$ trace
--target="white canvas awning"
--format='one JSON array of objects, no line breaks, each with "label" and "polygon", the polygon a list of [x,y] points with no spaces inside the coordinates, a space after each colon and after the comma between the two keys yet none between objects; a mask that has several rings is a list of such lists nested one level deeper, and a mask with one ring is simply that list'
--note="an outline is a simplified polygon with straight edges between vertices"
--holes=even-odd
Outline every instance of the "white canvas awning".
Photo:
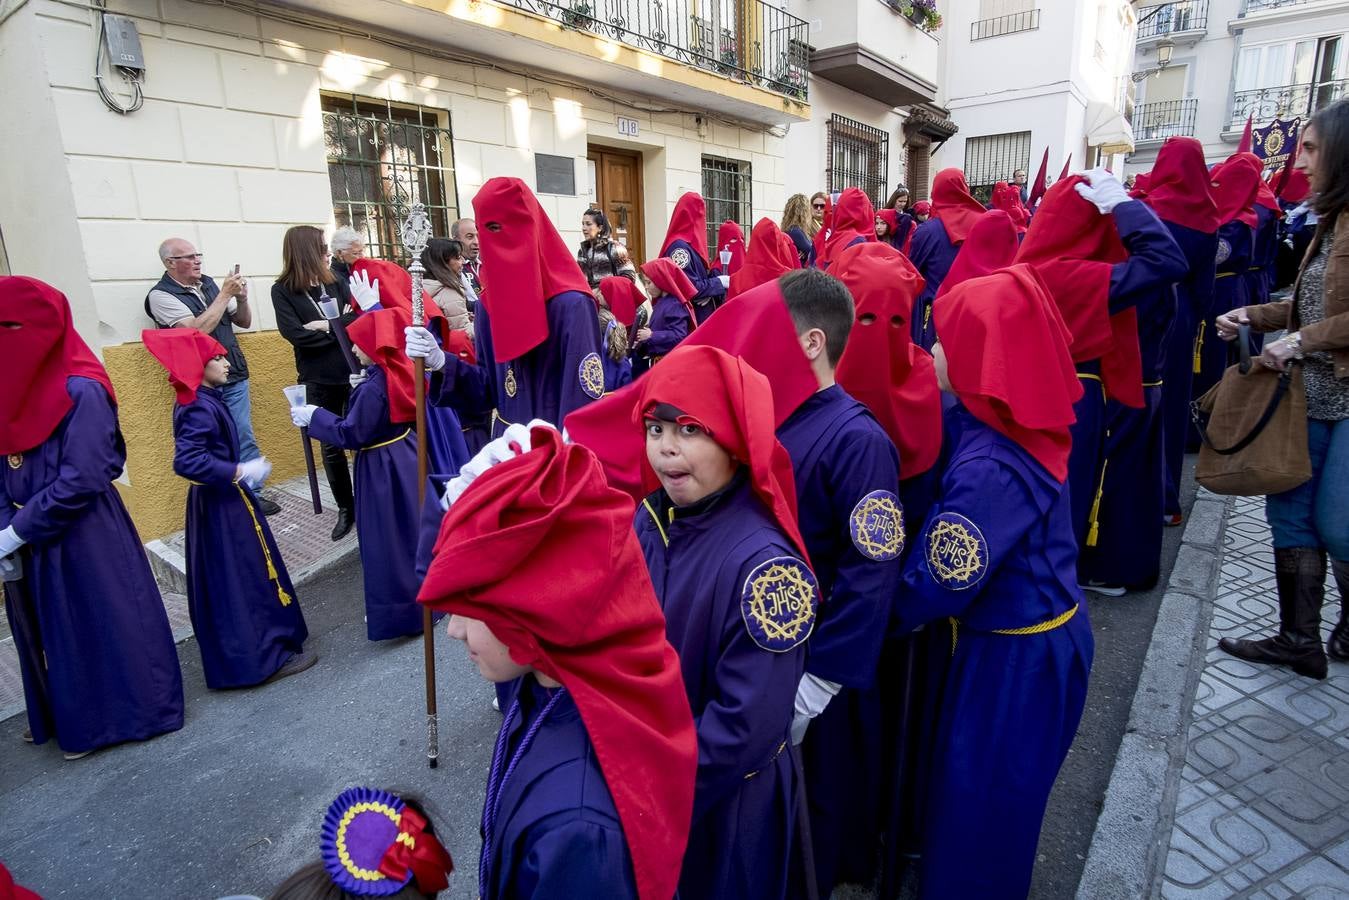
[{"label": "white canvas awning", "polygon": [[1086,113],[1086,141],[1089,146],[1100,148],[1102,155],[1132,152],[1134,148],[1134,137],[1131,125],[1118,110],[1105,103],[1094,101],[1088,103]]}]

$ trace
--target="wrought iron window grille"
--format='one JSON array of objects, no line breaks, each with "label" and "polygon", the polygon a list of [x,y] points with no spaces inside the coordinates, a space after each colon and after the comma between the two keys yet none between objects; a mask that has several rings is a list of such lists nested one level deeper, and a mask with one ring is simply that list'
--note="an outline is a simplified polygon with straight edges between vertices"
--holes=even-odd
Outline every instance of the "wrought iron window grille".
[{"label": "wrought iron window grille", "polygon": [[710,262],[716,266],[719,249],[716,245],[717,232],[723,222],[729,220],[736,221],[745,233],[749,235],[752,210],[752,165],[748,162],[713,156],[703,155],[701,165],[701,190],[706,206],[709,251],[713,258]]},{"label": "wrought iron window grille", "polygon": [[972,22],[970,41],[977,41],[1015,33],[1038,29],[1040,25],[1040,8]]},{"label": "wrought iron window grille", "polygon": [[990,202],[994,185],[1000,181],[1011,182],[1017,170],[1027,170],[1030,159],[1031,131],[973,137],[966,140],[964,169],[972,195],[985,204]]},{"label": "wrought iron window grille", "polygon": [[885,131],[834,113],[827,122],[827,139],[826,158],[829,163],[826,175],[830,193],[837,193],[848,187],[860,187],[878,208],[887,199],[888,159],[889,136]]}]

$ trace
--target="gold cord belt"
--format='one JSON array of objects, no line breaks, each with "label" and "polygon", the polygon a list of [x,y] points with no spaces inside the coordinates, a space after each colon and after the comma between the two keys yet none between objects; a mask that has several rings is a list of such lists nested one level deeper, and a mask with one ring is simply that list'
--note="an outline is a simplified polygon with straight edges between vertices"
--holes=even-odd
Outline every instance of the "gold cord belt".
[{"label": "gold cord belt", "polygon": [[[989,633],[1004,635],[1021,636],[1039,634],[1054,630],[1062,626],[1072,619],[1078,610],[1078,605],[1076,604],[1063,613],[1049,620],[1029,626],[1007,629],[991,629]],[[951,655],[954,655],[958,637],[959,620],[951,616],[949,620],[952,640]]]}]

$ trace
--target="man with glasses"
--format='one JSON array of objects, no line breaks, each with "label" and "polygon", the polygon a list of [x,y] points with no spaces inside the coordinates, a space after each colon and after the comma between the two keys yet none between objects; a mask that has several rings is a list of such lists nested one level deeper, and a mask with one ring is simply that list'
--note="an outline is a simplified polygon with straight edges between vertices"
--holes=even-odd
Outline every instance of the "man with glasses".
[{"label": "man with glasses", "polygon": [[[145,297],[145,313],[161,328],[191,327],[213,337],[226,349],[230,368],[228,379],[220,391],[236,425],[241,463],[260,457],[252,426],[247,364],[234,332],[234,325],[247,329],[253,322],[246,281],[237,271],[230,271],[219,285],[211,277],[202,275],[202,255],[188,240],[172,237],[159,245],[159,256],[166,272]],[[280,511],[280,505],[259,495],[259,505],[267,516]]]}]

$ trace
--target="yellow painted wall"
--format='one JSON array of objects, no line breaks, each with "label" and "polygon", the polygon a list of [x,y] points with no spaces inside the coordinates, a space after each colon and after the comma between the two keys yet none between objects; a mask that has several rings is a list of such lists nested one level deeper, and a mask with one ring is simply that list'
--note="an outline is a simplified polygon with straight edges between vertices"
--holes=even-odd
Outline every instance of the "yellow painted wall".
[{"label": "yellow painted wall", "polygon": [[[151,357],[140,342],[103,347],[104,362],[117,392],[120,425],[128,446],[126,474],[130,485],[117,484],[144,542],[183,529],[187,483],[173,472],[172,413],[175,399],[164,369]],[[304,473],[304,462],[298,430],[291,423],[282,388],[297,382],[292,347],[275,330],[237,335],[249,365],[254,431],[261,451],[274,465],[272,481],[285,479]]]}]

